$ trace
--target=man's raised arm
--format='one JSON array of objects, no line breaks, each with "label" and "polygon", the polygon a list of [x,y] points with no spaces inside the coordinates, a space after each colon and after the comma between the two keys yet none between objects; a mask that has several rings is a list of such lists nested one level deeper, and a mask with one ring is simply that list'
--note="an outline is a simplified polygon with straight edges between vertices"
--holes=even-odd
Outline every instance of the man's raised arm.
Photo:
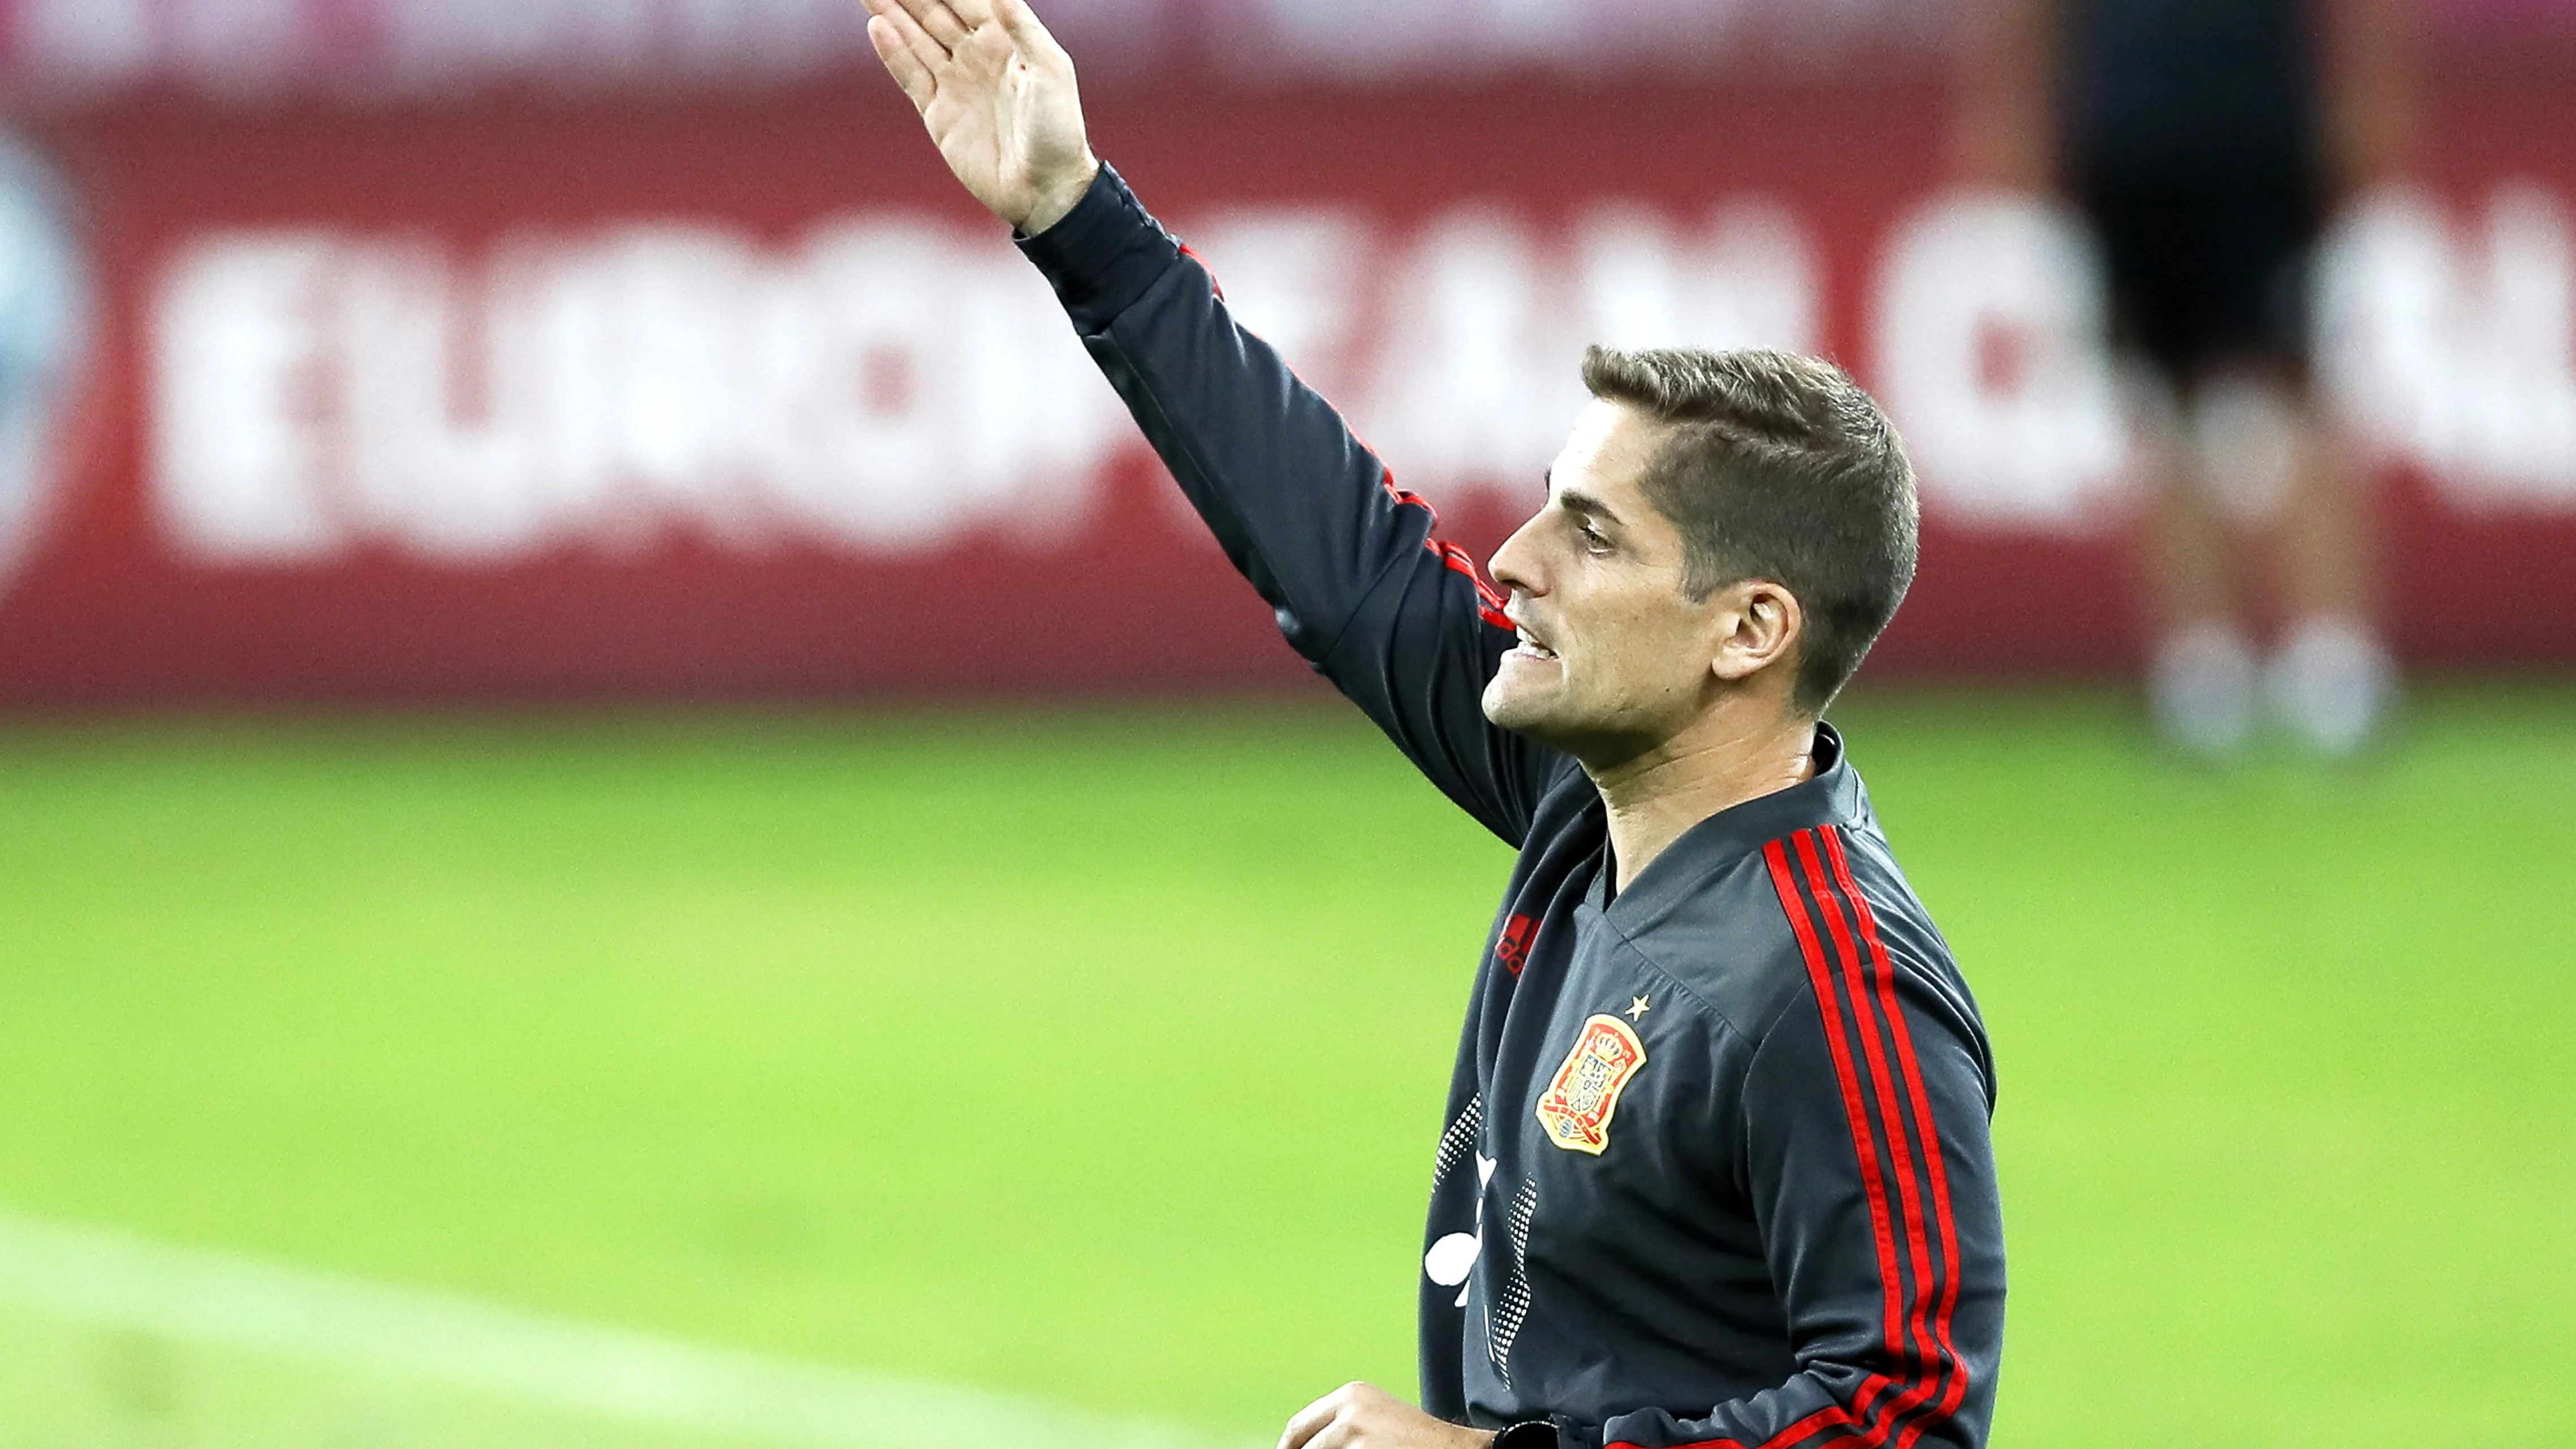
[{"label": "man's raised arm", "polygon": [[1273,607],[1286,639],[1378,723],[1437,785],[1501,837],[1520,844],[1536,798],[1561,758],[1491,725],[1481,713],[1482,688],[1515,638],[1497,593],[1463,552],[1434,538],[1430,508],[1396,488],[1386,468],[1264,342],[1236,325],[1206,270],[1157,224],[1087,144],[1071,61],[1021,0],[867,0],[871,42],[965,188],[1020,233],[1022,248],[1050,280],[1084,342],[1233,562]]}]

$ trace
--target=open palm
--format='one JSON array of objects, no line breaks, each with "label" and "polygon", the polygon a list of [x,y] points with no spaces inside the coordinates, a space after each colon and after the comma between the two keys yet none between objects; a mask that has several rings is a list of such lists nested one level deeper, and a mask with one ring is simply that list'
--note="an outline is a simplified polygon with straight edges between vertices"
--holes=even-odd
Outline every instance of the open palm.
[{"label": "open palm", "polygon": [[869,39],[893,78],[916,106],[933,141],[957,177],[980,202],[1024,233],[1042,231],[1072,208],[1098,168],[1088,149],[1071,60],[1021,0],[866,0]]}]

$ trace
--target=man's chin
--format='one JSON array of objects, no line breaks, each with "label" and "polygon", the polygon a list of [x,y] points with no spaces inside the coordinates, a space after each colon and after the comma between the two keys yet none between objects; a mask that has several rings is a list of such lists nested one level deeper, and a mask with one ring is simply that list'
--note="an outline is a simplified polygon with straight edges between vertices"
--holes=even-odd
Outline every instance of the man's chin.
[{"label": "man's chin", "polygon": [[1481,698],[1482,711],[1490,724],[1543,746],[1575,757],[1589,770],[1608,768],[1651,747],[1657,738],[1632,726],[1623,728],[1597,717],[1585,718],[1559,689],[1511,689],[1500,676],[1489,684]]},{"label": "man's chin", "polygon": [[1498,677],[1489,683],[1481,698],[1482,710],[1489,722],[1500,728],[1546,742],[1553,713],[1551,701],[1533,691],[1508,687],[1504,679]]}]

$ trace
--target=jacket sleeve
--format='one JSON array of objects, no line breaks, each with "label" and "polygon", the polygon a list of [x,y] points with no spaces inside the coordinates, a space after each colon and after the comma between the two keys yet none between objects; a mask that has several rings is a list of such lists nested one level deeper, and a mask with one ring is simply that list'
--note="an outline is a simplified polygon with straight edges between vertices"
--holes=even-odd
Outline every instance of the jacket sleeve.
[{"label": "jacket sleeve", "polygon": [[1990,1422],[2003,1327],[2004,1249],[1990,1133],[1991,1075],[1981,1027],[1923,973],[1894,957],[1842,866],[1839,846],[1814,847],[1803,854],[1778,847],[1772,864],[1810,982],[1753,1051],[1744,1079],[1741,1172],[1749,1187],[1771,1277],[1781,1293],[1797,1372],[1782,1384],[1691,1417],[1656,1409],[1616,1416],[1603,1426],[1560,1425],[1568,1444],[1646,1449],[1862,1449],[1866,1446],[1983,1446]]},{"label": "jacket sleeve", "polygon": [[1563,758],[1494,727],[1482,716],[1481,691],[1514,638],[1498,592],[1463,551],[1436,538],[1431,508],[1396,487],[1388,470],[1267,344],[1235,323],[1209,273],[1149,215],[1107,165],[1068,216],[1020,246],[1050,280],[1082,340],[1229,558],[1273,609],[1286,641],[1373,719],[1442,791],[1506,841],[1522,843],[1535,800]]}]

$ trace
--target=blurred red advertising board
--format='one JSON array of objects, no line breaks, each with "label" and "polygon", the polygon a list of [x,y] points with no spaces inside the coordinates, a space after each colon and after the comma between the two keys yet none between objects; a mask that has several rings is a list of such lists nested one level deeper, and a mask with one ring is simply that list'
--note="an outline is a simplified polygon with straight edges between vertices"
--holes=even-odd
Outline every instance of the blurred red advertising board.
[{"label": "blurred red advertising board", "polygon": [[[291,96],[366,101],[513,90],[582,94],[622,91],[736,93],[862,70],[870,63],[856,0],[0,0],[0,95],[19,105],[54,106],[137,92],[180,92],[249,105]],[[1949,51],[1974,0],[1035,0],[1035,8],[1096,81],[1194,74],[1242,83],[1437,84],[1515,74],[1585,77],[1790,73],[1817,76],[1865,67],[1918,69]],[[2434,49],[2492,65],[2512,52],[2564,52],[2576,42],[2576,0],[2410,0]]]},{"label": "blurred red advertising board", "polygon": [[[620,95],[425,105],[231,107],[161,95],[69,110],[30,125],[0,171],[0,696],[18,704],[1170,691],[1297,679],[1265,611],[1205,541],[1001,228],[960,198],[891,88],[873,83],[688,101]],[[2082,236],[2043,205],[1940,187],[1938,94],[1923,84],[1526,84],[1428,92],[1118,88],[1094,101],[1094,142],[1216,269],[1230,296],[1480,554],[1538,500],[1541,474],[1581,397],[1573,366],[1585,340],[1789,345],[1845,360],[1896,413],[1923,473],[1928,532],[1921,581],[1873,668],[1951,674],[2119,668],[2137,651],[2126,563],[2134,462]],[[2576,659],[2576,150],[2554,85],[2459,86],[2442,96],[2426,184],[2357,211],[2325,271],[2326,375],[2389,479],[2390,629],[2411,658],[2440,665]]]},{"label": "blurred red advertising board", "polygon": [[[148,90],[187,92],[242,104],[295,96],[353,99],[455,95],[512,88],[573,93],[684,89],[733,94],[871,66],[857,0],[0,0],[0,97],[47,105]],[[1532,68],[1576,75],[1790,63],[1807,69],[1929,55],[1947,43],[1963,0],[1036,0],[1036,10],[1080,59],[1089,78],[1219,72],[1252,84],[1282,77],[1338,81],[1447,77]]]}]

